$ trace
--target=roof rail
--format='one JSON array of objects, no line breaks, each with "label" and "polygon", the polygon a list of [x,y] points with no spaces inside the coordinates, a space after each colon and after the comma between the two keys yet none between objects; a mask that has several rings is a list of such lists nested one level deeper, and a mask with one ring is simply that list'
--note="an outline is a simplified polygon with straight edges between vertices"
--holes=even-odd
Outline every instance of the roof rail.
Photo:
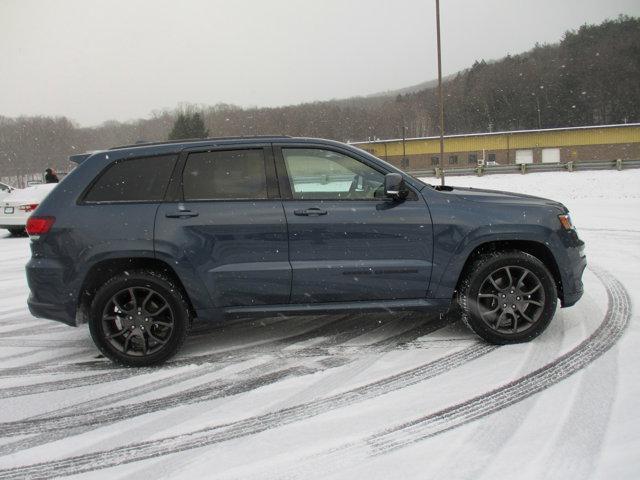
[{"label": "roof rail", "polygon": [[150,142],[139,142],[132,144],[119,146],[108,148],[111,150],[143,146],[149,146],[171,144],[190,143],[194,143],[212,141],[221,140],[252,139],[271,138],[275,139],[282,138],[292,138],[287,135],[253,135],[251,136],[238,136],[218,137],[202,138],[200,139],[196,138]]}]

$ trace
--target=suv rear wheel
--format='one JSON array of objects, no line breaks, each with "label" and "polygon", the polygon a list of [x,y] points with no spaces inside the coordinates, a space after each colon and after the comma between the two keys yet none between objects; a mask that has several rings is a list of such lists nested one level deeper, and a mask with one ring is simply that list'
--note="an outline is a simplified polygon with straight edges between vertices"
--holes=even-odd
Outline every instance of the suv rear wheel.
[{"label": "suv rear wheel", "polygon": [[178,351],[185,339],[190,322],[189,310],[181,290],[168,278],[156,272],[150,271],[133,271],[120,274],[112,278],[98,290],[91,305],[89,327],[94,342],[103,354],[117,364],[134,367],[157,365],[171,357]]},{"label": "suv rear wheel", "polygon": [[509,344],[529,341],[542,333],[551,321],[557,307],[557,293],[554,280],[550,272],[540,260],[530,254],[519,251],[502,251],[479,256],[467,270],[458,292],[458,303],[461,307],[463,320],[471,330],[490,343],[499,344]]}]

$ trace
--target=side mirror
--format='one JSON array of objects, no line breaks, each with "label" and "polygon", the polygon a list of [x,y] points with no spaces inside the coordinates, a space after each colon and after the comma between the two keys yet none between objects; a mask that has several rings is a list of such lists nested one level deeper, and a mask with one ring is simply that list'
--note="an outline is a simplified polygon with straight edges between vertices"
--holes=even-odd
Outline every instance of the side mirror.
[{"label": "side mirror", "polygon": [[385,195],[392,198],[397,199],[403,199],[408,195],[408,191],[405,185],[404,180],[401,174],[397,173],[389,173],[385,175],[384,186]]}]

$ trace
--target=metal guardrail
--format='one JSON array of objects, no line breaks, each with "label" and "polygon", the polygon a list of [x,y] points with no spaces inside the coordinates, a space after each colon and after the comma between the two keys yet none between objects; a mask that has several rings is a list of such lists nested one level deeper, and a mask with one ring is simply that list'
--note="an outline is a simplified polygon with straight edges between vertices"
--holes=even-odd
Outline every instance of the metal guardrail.
[{"label": "metal guardrail", "polygon": [[535,164],[517,164],[484,166],[461,168],[443,169],[439,167],[426,170],[407,170],[407,172],[414,176],[431,177],[453,176],[474,175],[480,176],[491,174],[508,174],[519,173],[524,174],[532,172],[575,171],[616,169],[618,171],[627,169],[640,168],[640,160],[619,160],[609,161],[600,161]]}]

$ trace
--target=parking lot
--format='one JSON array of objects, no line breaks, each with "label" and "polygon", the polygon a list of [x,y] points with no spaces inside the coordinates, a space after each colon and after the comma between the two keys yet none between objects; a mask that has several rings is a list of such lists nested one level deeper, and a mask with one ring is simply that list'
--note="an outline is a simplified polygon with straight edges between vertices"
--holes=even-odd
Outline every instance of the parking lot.
[{"label": "parking lot", "polygon": [[416,314],[333,315],[237,321],[221,326],[196,325],[180,354],[161,369],[118,369],[99,355],[85,326],[76,329],[30,316],[26,307],[27,287],[23,268],[29,256],[29,239],[0,234],[0,478],[39,478],[83,474],[83,478],[134,478],[142,474],[162,478],[289,478],[484,478],[505,477],[517,467],[518,478],[630,478],[638,466],[637,452],[640,447],[636,410],[640,386],[635,368],[640,358],[637,306],[640,283],[640,220],[638,216],[640,171],[500,176],[450,179],[453,184],[504,188],[552,197],[568,205],[585,243],[590,267],[585,274],[585,296],[574,308],[559,310],[549,329],[533,343],[498,347],[481,342],[454,317],[439,319]]}]

